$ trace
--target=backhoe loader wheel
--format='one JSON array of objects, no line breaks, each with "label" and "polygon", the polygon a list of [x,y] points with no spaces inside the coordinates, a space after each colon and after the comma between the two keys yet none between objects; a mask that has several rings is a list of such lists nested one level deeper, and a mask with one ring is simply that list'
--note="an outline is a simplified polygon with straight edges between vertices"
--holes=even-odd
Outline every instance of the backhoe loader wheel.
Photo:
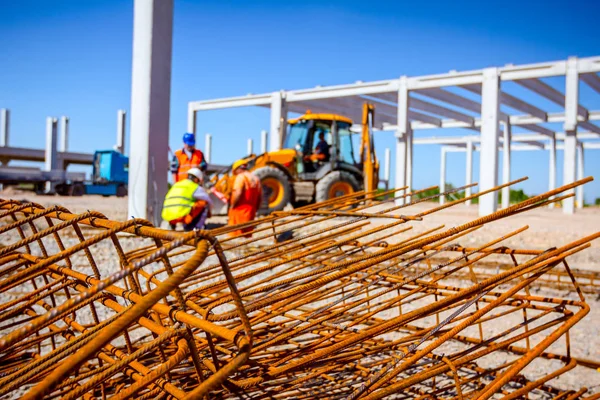
[{"label": "backhoe loader wheel", "polygon": [[359,190],[360,185],[356,178],[350,173],[342,171],[336,171],[328,174],[317,183],[316,188],[316,202],[321,202],[332,198],[339,197],[354,193]]},{"label": "backhoe loader wheel", "polygon": [[290,201],[292,192],[290,183],[287,175],[282,171],[273,167],[263,167],[253,171],[254,174],[261,180],[263,195],[263,203],[258,213],[262,215],[267,215],[274,211],[281,211]]}]

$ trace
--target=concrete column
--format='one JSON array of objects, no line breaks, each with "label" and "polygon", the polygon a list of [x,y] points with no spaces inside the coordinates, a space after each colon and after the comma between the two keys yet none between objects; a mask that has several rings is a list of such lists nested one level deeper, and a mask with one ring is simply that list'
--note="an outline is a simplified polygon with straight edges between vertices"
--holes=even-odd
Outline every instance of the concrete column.
[{"label": "concrete column", "polygon": [[3,147],[9,146],[10,119],[10,110],[6,109],[0,109],[0,146]]},{"label": "concrete column", "polygon": [[[485,191],[497,186],[498,178],[498,143],[499,121],[499,104],[500,82],[497,68],[488,68],[483,71],[482,93],[481,130],[480,165],[480,172],[479,176],[480,184],[480,190]],[[493,192],[485,195],[479,198],[479,216],[489,215],[497,210],[497,192]]]},{"label": "concrete column", "polygon": [[146,218],[156,225],[161,223],[161,208],[167,189],[167,178],[169,163],[168,157],[170,105],[173,11],[173,0],[135,0],[134,6],[132,81],[129,185],[128,208],[128,215],[138,218]]},{"label": "concrete column", "polygon": [[[578,157],[577,166],[577,180],[580,180],[584,178],[584,148],[582,143],[580,142],[577,147],[577,153]],[[576,203],[578,209],[582,209],[584,205],[584,184],[576,188]]]},{"label": "concrete column", "polygon": [[391,156],[391,151],[390,147],[385,149],[384,166],[384,180],[386,180],[389,187],[390,181],[389,183],[390,178],[390,174]]},{"label": "concrete column", "polygon": [[261,154],[263,154],[267,152],[268,142],[268,131],[264,130],[262,131],[261,132]]},{"label": "concrete column", "polygon": [[211,155],[212,151],[212,135],[206,133],[205,138],[205,148],[204,155],[207,163],[211,164],[212,159]]},{"label": "concrete column", "polygon": [[247,155],[249,155],[253,154],[253,141],[252,139],[248,139],[247,144]]},{"label": "concrete column", "polygon": [[[473,170],[472,166],[473,152],[473,143],[470,139],[466,143],[466,168],[465,185],[470,185],[472,182],[472,174]],[[465,188],[465,197],[468,197],[472,195],[472,191],[471,187]],[[471,199],[465,201],[466,206],[471,204]]]},{"label": "concrete column", "polygon": [[60,142],[59,151],[63,152],[67,152],[68,150],[68,146],[69,124],[69,118],[65,116],[61,116],[61,129]]},{"label": "concrete column", "polygon": [[[406,176],[406,184],[408,187],[408,192],[411,192],[413,188],[412,185],[413,172],[412,174],[413,166],[413,132],[409,124],[407,139],[407,146]],[[407,202],[411,202],[412,200],[410,195],[406,199]]]},{"label": "concrete column", "polygon": [[[550,142],[549,151],[549,183],[548,190],[551,191],[556,188],[556,134],[553,134],[552,139]],[[548,207],[553,208],[555,207],[555,203],[550,203]],[[554,196],[550,197],[554,199]]]},{"label": "concrete column", "polygon": [[[576,177],[576,169],[577,123],[579,95],[579,80],[577,68],[577,58],[572,57],[567,60],[566,82],[565,103],[565,117],[564,128],[565,132],[564,147],[563,185],[569,184],[574,182]],[[563,200],[563,211],[566,215],[575,213],[575,204],[573,197]],[[574,193],[572,189],[564,194]]]},{"label": "concrete column", "polygon": [[188,113],[187,128],[187,132],[196,135],[196,112],[192,107],[190,103],[188,106]]},{"label": "concrete column", "polygon": [[[398,188],[406,186],[408,153],[408,139],[410,126],[408,117],[409,101],[407,82],[406,75],[399,78],[397,121],[396,144],[396,148],[395,161],[396,165],[395,172],[395,187]],[[405,205],[405,198],[399,198],[395,201],[397,205]],[[400,195],[404,194],[404,190],[396,193]]]},{"label": "concrete column", "polygon": [[[503,184],[510,182],[511,158],[511,126],[509,120],[505,120],[503,124],[503,163],[502,180]],[[510,204],[510,187],[507,186],[502,189],[502,208],[507,208]]]},{"label": "concrete column", "polygon": [[[439,189],[440,193],[442,193],[446,191],[446,185],[445,187],[446,179],[446,156],[447,152],[445,147],[441,147],[440,160],[440,178]],[[445,196],[440,196],[439,199],[439,203],[444,205],[445,201]]]},{"label": "concrete column", "polygon": [[126,125],[126,110],[118,110],[117,117],[117,137],[116,141],[115,150],[121,153],[121,154],[125,154],[125,147]]},{"label": "concrete column", "polygon": [[[46,136],[45,159],[45,164],[44,171],[56,171],[58,168],[58,120],[52,117],[48,117],[46,123]],[[46,182],[46,193],[54,193],[54,184],[51,182]]]},{"label": "concrete column", "polygon": [[271,106],[270,129],[270,134],[269,151],[276,151],[281,149],[287,123],[287,107],[285,103],[285,93],[281,91],[272,94]]}]

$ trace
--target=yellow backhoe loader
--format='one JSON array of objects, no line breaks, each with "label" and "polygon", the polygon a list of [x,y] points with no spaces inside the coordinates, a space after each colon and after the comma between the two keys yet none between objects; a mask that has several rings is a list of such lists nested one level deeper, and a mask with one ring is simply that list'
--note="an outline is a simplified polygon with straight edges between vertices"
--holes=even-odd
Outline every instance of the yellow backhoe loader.
[{"label": "yellow backhoe loader", "polygon": [[[299,118],[288,121],[288,132],[282,149],[258,155],[251,155],[245,158],[249,169],[259,177],[263,186],[263,205],[259,213],[264,214],[282,210],[289,203],[296,206],[317,202],[363,190],[369,191],[377,188],[378,182],[379,165],[375,152],[373,134],[375,107],[365,102],[363,106],[361,142],[358,157],[355,159],[351,130],[352,120],[343,116],[331,114],[319,114],[308,111]],[[215,190],[224,198],[228,198],[233,184],[233,177],[230,169],[212,178]]]}]

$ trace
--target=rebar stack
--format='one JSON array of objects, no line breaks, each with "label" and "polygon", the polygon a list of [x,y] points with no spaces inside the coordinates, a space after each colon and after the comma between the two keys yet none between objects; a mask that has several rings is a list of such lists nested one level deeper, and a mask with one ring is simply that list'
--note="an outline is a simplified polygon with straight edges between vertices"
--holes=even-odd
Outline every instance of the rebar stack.
[{"label": "rebar stack", "polygon": [[[532,198],[486,217],[455,226],[419,227],[427,216],[458,204],[461,200],[418,212],[411,205],[428,199],[416,199],[421,191],[400,195],[401,188],[387,193],[412,199],[407,206],[373,200],[381,193],[358,193],[256,220],[252,239],[228,237],[231,227],[185,234],[156,229],[141,219],[118,223],[92,212],[77,215],[59,207],[49,208],[9,201],[0,203],[0,230],[7,239],[0,249],[0,289],[4,295],[0,310],[0,396],[24,391],[26,398],[56,397],[75,398],[297,398],[461,398],[581,398],[587,390],[563,391],[547,382],[578,365],[599,368],[599,362],[571,357],[568,330],[590,311],[583,295],[596,289],[595,275],[580,286],[578,278],[589,273],[574,273],[566,258],[585,249],[600,233],[545,250],[511,249],[505,243],[526,231],[525,226],[473,247],[461,246],[477,236],[479,227],[571,196],[562,194],[590,178]],[[577,301],[532,294],[530,288],[552,286],[558,277],[560,288],[578,292]],[[542,376],[527,374],[526,366],[540,362],[552,367]]]}]

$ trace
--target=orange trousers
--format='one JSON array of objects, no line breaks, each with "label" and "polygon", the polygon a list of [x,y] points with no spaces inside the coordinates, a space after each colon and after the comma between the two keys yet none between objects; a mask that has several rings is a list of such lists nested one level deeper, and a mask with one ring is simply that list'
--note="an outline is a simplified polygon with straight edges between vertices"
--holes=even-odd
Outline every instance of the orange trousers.
[{"label": "orange trousers", "polygon": [[[253,221],[255,218],[257,210],[255,208],[248,205],[241,205],[234,208],[230,208],[228,216],[229,216],[228,225],[234,225],[241,224],[247,222]],[[248,226],[231,232],[228,234],[232,237],[244,235],[244,237],[248,238],[252,237],[251,231],[254,230],[254,226]]]}]

